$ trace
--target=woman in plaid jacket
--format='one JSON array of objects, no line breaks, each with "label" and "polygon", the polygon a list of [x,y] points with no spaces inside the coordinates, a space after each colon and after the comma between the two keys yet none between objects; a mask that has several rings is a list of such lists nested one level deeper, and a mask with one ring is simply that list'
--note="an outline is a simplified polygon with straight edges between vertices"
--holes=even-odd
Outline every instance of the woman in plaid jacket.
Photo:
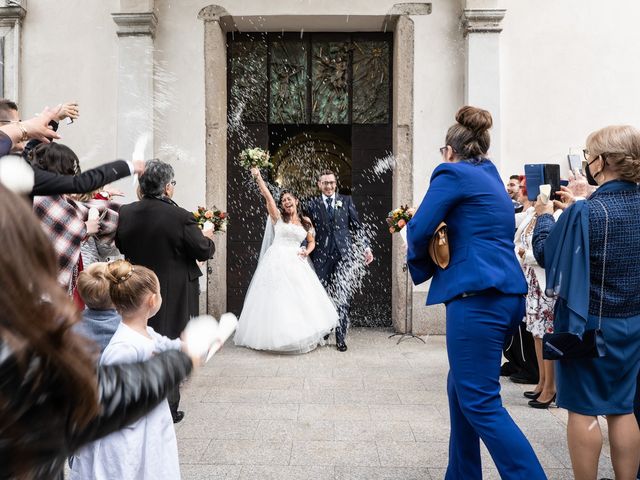
[{"label": "woman in plaid jacket", "polygon": [[[118,221],[118,213],[107,208],[107,204],[102,202],[92,205],[103,211],[107,209],[101,221],[88,219],[89,205],[75,201],[68,195],[35,196],[33,201],[35,213],[40,220],[44,231],[51,240],[58,257],[59,272],[58,281],[67,291],[70,296],[74,296],[79,307],[85,307],[76,293],[77,277],[83,267],[81,252],[81,244],[90,235],[98,235],[103,243],[113,243]],[[58,143],[40,144],[33,153],[32,162],[36,167],[62,175],[76,175],[80,173],[79,161],[74,152],[66,146]]]}]

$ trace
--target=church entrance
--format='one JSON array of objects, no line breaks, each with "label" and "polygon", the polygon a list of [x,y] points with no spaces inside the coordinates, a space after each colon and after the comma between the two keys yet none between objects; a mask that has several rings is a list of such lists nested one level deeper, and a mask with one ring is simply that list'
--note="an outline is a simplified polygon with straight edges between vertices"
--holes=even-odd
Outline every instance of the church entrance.
[{"label": "church entrance", "polygon": [[391,210],[392,180],[391,159],[392,143],[391,72],[392,34],[372,33],[351,34],[301,33],[240,34],[235,32],[227,35],[228,80],[227,189],[228,208],[231,220],[227,236],[227,306],[229,311],[240,314],[245,295],[257,263],[266,217],[264,203],[248,172],[239,166],[237,156],[244,148],[259,147],[269,149],[274,167],[267,174],[275,196],[281,187],[293,189],[304,200],[319,194],[316,184],[317,173],[328,168],[337,173],[339,193],[351,195],[369,235],[375,259],[366,271],[359,290],[352,302],[351,321],[354,326],[391,326],[391,238],[385,223],[386,213]]}]

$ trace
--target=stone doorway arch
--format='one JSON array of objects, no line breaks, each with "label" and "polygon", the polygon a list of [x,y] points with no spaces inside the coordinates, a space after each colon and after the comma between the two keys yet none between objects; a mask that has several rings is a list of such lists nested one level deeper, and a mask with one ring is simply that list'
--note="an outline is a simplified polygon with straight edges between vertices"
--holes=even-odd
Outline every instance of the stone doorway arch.
[{"label": "stone doorway arch", "polygon": [[[392,143],[394,162],[392,204],[397,205],[413,202],[413,177],[412,173],[413,151],[413,40],[414,36],[413,23],[407,14],[412,12],[395,10],[384,16],[330,16],[330,18],[273,16],[241,17],[244,25],[268,25],[273,32],[288,28],[287,22],[295,21],[297,27],[325,22],[321,30],[350,31],[358,24],[363,31],[394,31],[393,64],[393,96]],[[226,33],[238,29],[238,23],[223,7],[211,5],[202,9],[198,15],[204,22],[205,66],[205,91],[206,99],[205,116],[206,138],[206,205],[216,205],[225,210],[227,206],[227,61]],[[411,330],[412,289],[407,288],[408,279],[402,268],[404,264],[404,249],[401,239],[394,236],[392,250],[392,322],[396,331],[404,332],[406,319],[410,319],[408,330]],[[217,252],[214,260],[210,261],[207,270],[207,311],[218,317],[226,309],[227,259],[226,238],[220,236],[216,241]],[[417,5],[429,7],[422,14],[430,12],[430,4]]]}]

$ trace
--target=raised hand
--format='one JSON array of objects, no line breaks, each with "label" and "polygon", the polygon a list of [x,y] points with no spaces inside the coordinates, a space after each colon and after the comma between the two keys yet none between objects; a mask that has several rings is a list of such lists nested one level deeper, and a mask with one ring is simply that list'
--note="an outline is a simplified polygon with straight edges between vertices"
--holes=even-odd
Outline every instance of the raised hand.
[{"label": "raised hand", "polygon": [[543,202],[543,196],[539,195],[535,204],[535,213],[539,216],[545,214],[554,214],[553,206],[555,205],[551,202]]},{"label": "raised hand", "polygon": [[112,197],[117,196],[124,196],[124,193],[120,190],[110,185],[105,185],[101,190],[107,193]]},{"label": "raised hand", "polygon": [[[41,114],[31,119],[15,124],[14,123],[1,128],[11,129],[11,132],[5,131],[15,142],[20,140],[24,135],[23,128],[26,132],[26,136],[30,139],[34,139],[39,140],[44,143],[50,143],[50,138],[57,139],[61,137],[49,126],[51,120],[55,119],[60,107],[53,109],[46,107]],[[13,139],[16,134],[18,139]]]},{"label": "raised hand", "polygon": [[596,187],[589,185],[587,180],[579,171],[575,175],[572,173],[569,174],[568,190],[572,192],[574,196],[579,197],[588,198],[596,189]]},{"label": "raised hand", "polygon": [[63,104],[62,104],[56,116],[55,120],[59,122],[65,119],[65,118],[69,118],[73,120],[78,119],[79,115],[78,103],[74,102],[68,102]]},{"label": "raised hand", "polygon": [[575,202],[575,197],[573,192],[569,188],[565,186],[561,186],[561,190],[555,193],[560,196],[561,200],[554,200],[553,203],[554,207],[564,210],[565,209]]},{"label": "raised hand", "polygon": [[210,229],[203,229],[202,231],[203,235],[213,241],[214,239],[215,234],[215,230],[212,228]]},{"label": "raised hand", "polygon": [[100,228],[100,221],[97,217],[96,219],[90,219],[85,222],[86,228],[86,235],[89,236],[94,235],[98,233]]},{"label": "raised hand", "polygon": [[132,161],[134,168],[134,173],[139,175],[143,174],[145,170],[146,162],[143,160],[134,160]]}]

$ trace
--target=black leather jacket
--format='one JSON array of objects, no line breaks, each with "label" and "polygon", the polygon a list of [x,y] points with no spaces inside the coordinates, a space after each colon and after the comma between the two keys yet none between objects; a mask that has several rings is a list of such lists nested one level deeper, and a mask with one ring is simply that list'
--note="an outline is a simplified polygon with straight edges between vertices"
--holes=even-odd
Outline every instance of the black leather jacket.
[{"label": "black leather jacket", "polygon": [[[129,364],[99,366],[97,370],[99,401],[101,405],[101,413],[85,427],[80,428],[71,421],[71,405],[68,401],[64,378],[59,372],[47,367],[45,359],[34,355],[29,361],[26,370],[19,368],[13,350],[0,339],[0,479],[20,478],[38,480],[62,478],[65,459],[83,445],[118,430],[142,417],[162,401],[170,390],[188,376],[192,368],[190,357],[179,351],[166,351],[145,362]],[[19,478],[16,473],[17,467],[27,463],[32,467]]]}]

